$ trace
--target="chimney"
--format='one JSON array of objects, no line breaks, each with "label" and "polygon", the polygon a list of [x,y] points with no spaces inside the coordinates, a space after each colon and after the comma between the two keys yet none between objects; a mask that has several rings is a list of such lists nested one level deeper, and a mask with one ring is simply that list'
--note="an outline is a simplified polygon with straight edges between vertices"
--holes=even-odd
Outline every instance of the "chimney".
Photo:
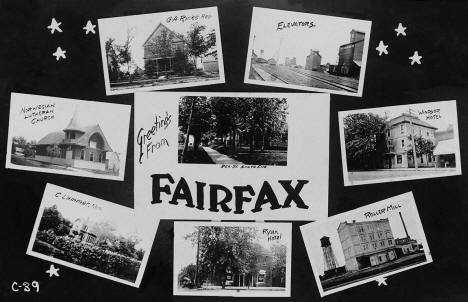
[{"label": "chimney", "polygon": [[401,212],[399,212],[400,217],[405,231],[406,237],[406,238],[410,238],[409,237],[406,227],[405,223],[402,216]]}]

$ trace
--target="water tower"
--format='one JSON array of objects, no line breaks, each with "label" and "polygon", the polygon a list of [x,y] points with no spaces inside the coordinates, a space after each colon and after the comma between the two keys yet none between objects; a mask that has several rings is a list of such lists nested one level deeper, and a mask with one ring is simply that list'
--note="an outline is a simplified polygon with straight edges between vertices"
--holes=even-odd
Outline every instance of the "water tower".
[{"label": "water tower", "polygon": [[330,241],[330,237],[325,236],[320,239],[324,257],[324,272],[328,271],[333,270],[337,268],[337,263],[336,258],[333,252]]}]

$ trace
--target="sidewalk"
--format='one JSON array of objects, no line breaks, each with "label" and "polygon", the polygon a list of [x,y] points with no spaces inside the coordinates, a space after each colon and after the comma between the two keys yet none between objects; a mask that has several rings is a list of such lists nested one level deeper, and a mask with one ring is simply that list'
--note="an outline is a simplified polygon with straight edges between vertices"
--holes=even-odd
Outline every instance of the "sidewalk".
[{"label": "sidewalk", "polygon": [[227,164],[234,165],[234,164],[238,165],[242,165],[243,163],[234,159],[230,158],[230,157],[219,152],[209,147],[203,147],[203,148],[208,155],[215,164]]}]

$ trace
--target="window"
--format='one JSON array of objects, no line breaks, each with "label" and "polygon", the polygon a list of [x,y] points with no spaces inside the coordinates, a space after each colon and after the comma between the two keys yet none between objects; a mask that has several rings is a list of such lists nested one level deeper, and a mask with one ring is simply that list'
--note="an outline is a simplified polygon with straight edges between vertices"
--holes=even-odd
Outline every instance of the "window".
[{"label": "window", "polygon": [[392,239],[389,239],[388,242],[389,245],[392,245],[393,243]]},{"label": "window", "polygon": [[363,247],[363,250],[368,250],[368,244],[365,244],[361,247]]},{"label": "window", "polygon": [[81,149],[80,154],[80,159],[83,160],[84,160],[84,149]]},{"label": "window", "polygon": [[102,162],[102,153],[99,153],[98,159],[99,157],[99,162]]},{"label": "window", "polygon": [[402,155],[397,155],[397,164],[402,164]]},{"label": "window", "polygon": [[258,276],[257,282],[258,281],[260,283],[265,281],[265,275],[264,273],[260,273]]},{"label": "window", "polygon": [[362,242],[365,242],[366,240],[365,235],[360,235],[360,238]]},{"label": "window", "polygon": [[378,238],[381,239],[382,237],[382,232],[378,232]]},{"label": "window", "polygon": [[380,244],[382,247],[385,246],[385,242],[383,241],[381,241]]},{"label": "window", "polygon": [[374,233],[372,233],[371,235],[370,233],[370,238],[371,240],[375,240],[374,235]]},{"label": "window", "polygon": [[401,142],[401,147],[404,148],[405,144],[405,140],[403,139]]},{"label": "window", "polygon": [[90,160],[89,158],[90,161],[94,161],[94,153],[92,150],[90,153]]},{"label": "window", "polygon": [[400,130],[401,134],[404,134],[404,126],[402,123],[400,126]]},{"label": "window", "polygon": [[378,244],[374,243],[372,245],[374,249],[377,249],[377,245]]},{"label": "window", "polygon": [[429,137],[429,132],[427,132],[427,136]]}]

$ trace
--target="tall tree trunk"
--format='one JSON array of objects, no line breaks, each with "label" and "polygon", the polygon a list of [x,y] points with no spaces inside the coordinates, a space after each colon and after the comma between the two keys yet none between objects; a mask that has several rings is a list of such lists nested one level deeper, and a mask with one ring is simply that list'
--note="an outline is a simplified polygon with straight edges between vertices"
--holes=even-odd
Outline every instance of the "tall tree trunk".
[{"label": "tall tree trunk", "polygon": [[250,131],[250,143],[249,150],[250,152],[254,152],[254,131],[252,128]]},{"label": "tall tree trunk", "polygon": [[190,130],[192,121],[192,117],[194,108],[196,101],[195,97],[192,101],[189,117],[186,133],[185,141],[184,144],[184,148],[181,157],[181,162],[184,162],[188,147]]},{"label": "tall tree trunk", "polygon": [[264,127],[262,130],[262,144],[261,151],[263,152],[265,148],[265,140],[266,130]]},{"label": "tall tree trunk", "polygon": [[233,152],[235,155],[236,151],[236,129],[234,126],[232,130],[233,136]]}]

